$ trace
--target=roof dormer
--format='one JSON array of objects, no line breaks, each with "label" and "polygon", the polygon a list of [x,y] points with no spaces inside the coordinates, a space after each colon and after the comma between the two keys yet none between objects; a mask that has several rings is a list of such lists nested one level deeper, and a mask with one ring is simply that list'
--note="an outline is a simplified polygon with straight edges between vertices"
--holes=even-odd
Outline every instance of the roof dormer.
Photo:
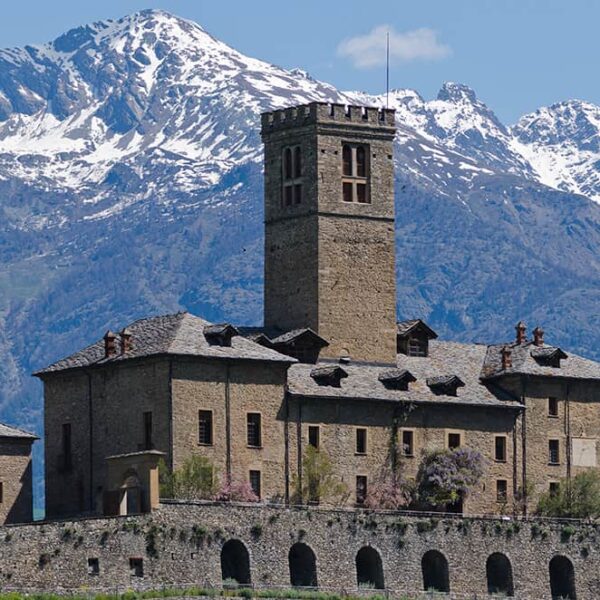
[{"label": "roof dormer", "polygon": [[536,347],[531,350],[531,355],[540,366],[547,366],[555,368],[561,368],[560,360],[568,358],[568,355],[559,348],[546,346],[544,347]]},{"label": "roof dormer", "polygon": [[407,391],[410,383],[415,382],[416,378],[406,369],[389,369],[379,374],[378,379],[387,389],[390,389],[403,391]]},{"label": "roof dormer", "polygon": [[341,379],[348,377],[348,373],[338,365],[326,365],[317,367],[311,370],[310,375],[317,384],[323,386],[340,387],[341,383]]},{"label": "roof dormer", "polygon": [[317,362],[321,349],[329,345],[329,343],[310,328],[303,328],[290,331],[271,339],[272,348],[279,352],[295,358],[300,362],[313,364]]},{"label": "roof dormer", "polygon": [[397,352],[408,356],[425,357],[429,356],[429,340],[438,338],[437,334],[423,321],[419,319],[404,321],[397,323]]},{"label": "roof dormer", "polygon": [[223,323],[221,324],[216,324],[206,325],[203,330],[204,335],[209,344],[218,346],[227,347],[231,346],[231,339],[235,336],[239,335],[239,331],[232,325],[228,323]]},{"label": "roof dormer", "polygon": [[456,375],[448,375],[444,376],[439,376],[426,379],[426,382],[428,386],[435,395],[457,396],[457,388],[465,386],[464,382]]}]

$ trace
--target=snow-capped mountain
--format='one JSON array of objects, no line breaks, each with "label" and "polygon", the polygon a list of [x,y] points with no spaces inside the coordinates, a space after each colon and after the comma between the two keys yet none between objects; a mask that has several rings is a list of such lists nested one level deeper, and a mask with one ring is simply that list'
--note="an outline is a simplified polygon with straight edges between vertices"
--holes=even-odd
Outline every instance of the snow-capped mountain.
[{"label": "snow-capped mountain", "polygon": [[[197,25],[161,11],[148,11],[71,30],[50,44],[0,51],[0,379],[0,418],[40,431],[41,388],[29,373],[139,316],[188,309],[208,319],[250,324],[262,320],[262,175],[259,112],[314,100],[384,105],[384,97],[339,91],[299,70],[289,71],[246,56],[218,40]],[[398,300],[399,317],[424,317],[440,334],[463,340],[505,341],[518,319],[545,326],[550,341],[600,359],[600,205],[591,200],[600,199],[599,107],[571,101],[526,116],[513,128],[505,127],[469,87],[447,83],[435,100],[427,101],[411,90],[392,91],[389,102],[397,109],[396,179]]]}]

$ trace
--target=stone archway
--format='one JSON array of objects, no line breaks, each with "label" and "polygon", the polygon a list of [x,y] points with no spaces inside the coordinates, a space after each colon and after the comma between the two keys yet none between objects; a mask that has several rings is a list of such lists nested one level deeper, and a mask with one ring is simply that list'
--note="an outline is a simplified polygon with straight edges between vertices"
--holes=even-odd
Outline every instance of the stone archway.
[{"label": "stone archway", "polygon": [[251,577],[249,553],[245,545],[239,540],[235,539],[231,539],[224,544],[221,551],[221,567],[222,579],[223,583],[234,582],[239,585],[247,585],[251,584]]},{"label": "stone archway", "polygon": [[423,578],[423,589],[427,591],[450,592],[448,563],[446,558],[441,552],[434,550],[430,550],[423,555],[421,562]]},{"label": "stone archway", "polygon": [[384,575],[381,557],[378,551],[369,546],[364,546],[358,552],[356,556],[356,563],[357,583],[359,587],[367,587],[373,589],[384,589]]},{"label": "stone archway", "polygon": [[551,593],[552,599],[563,599],[576,600],[575,574],[573,565],[570,559],[564,556],[558,555],[552,558],[549,564],[549,570]]},{"label": "stone archway", "polygon": [[141,484],[139,476],[135,469],[128,469],[124,476],[120,491],[119,510],[119,515],[127,515],[142,513],[142,495]]},{"label": "stone archway", "polygon": [[318,583],[317,579],[316,558],[312,549],[306,544],[298,542],[291,547],[288,557],[289,561],[290,578],[290,582],[293,587],[317,587]]},{"label": "stone archway", "polygon": [[488,593],[493,594],[501,593],[507,596],[514,596],[514,591],[511,561],[502,553],[492,553],[488,558],[486,562],[486,570]]}]

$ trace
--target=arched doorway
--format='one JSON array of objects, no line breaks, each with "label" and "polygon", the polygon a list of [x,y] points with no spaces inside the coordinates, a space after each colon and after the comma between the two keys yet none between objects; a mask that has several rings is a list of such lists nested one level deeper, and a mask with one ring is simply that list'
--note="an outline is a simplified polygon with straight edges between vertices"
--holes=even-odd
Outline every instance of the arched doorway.
[{"label": "arched doorway", "polygon": [[435,550],[430,550],[423,555],[421,562],[422,566],[423,582],[424,590],[429,591],[450,592],[448,565],[447,560],[443,554]]},{"label": "arched doorway", "polygon": [[251,583],[250,564],[249,555],[246,546],[239,540],[235,539],[231,539],[224,544],[221,551],[221,565],[222,579],[224,584],[231,583],[236,583],[239,585],[248,585]]},{"label": "arched doorway", "polygon": [[551,592],[552,599],[563,599],[576,600],[575,576],[573,564],[567,557],[558,555],[552,558],[549,564],[549,569]]},{"label": "arched doorway", "polygon": [[133,469],[129,469],[124,476],[120,491],[119,510],[119,515],[126,515],[137,514],[141,512],[143,508],[142,503],[142,495],[140,479],[137,472]]},{"label": "arched doorway", "polygon": [[493,553],[488,558],[486,564],[487,583],[488,587],[488,593],[493,594],[500,593],[509,596],[513,596],[514,592],[512,572],[511,564],[508,558],[502,553]]},{"label": "arched doorway", "polygon": [[357,580],[358,586],[373,589],[384,589],[384,577],[381,557],[378,551],[368,545],[359,550],[356,556],[356,564]]},{"label": "arched doorway", "polygon": [[304,543],[298,542],[292,546],[289,552],[289,558],[290,580],[292,586],[297,587],[317,587],[316,557],[312,549]]}]

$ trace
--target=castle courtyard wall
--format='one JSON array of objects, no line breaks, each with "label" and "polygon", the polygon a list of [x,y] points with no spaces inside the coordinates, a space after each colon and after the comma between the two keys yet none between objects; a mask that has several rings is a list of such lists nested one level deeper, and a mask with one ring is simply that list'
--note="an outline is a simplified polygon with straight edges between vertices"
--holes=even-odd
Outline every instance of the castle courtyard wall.
[{"label": "castle courtyard wall", "polygon": [[0,502],[0,524],[31,521],[33,501],[32,496],[32,479],[31,440],[22,440],[6,438],[0,440],[0,483],[2,487]]},{"label": "castle courtyard wall", "polygon": [[[258,587],[290,586],[288,553],[295,543],[307,544],[315,553],[318,587],[351,592],[357,588],[356,554],[362,547],[371,546],[381,556],[386,588],[396,594],[422,591],[421,559],[428,550],[440,551],[448,561],[450,589],[453,594],[469,594],[469,598],[487,598],[486,561],[493,552],[503,553],[511,562],[516,599],[550,599],[549,562],[555,556],[566,556],[574,566],[576,591],[578,600],[596,599],[600,588],[600,532],[592,524],[518,520],[485,519],[316,509],[286,509],[266,506],[179,504],[164,504],[151,515],[8,526],[0,529],[0,585],[1,589],[58,591],[143,589],[185,585],[222,586],[221,551],[227,540],[239,539],[248,550],[252,583]],[[137,559],[144,576],[136,576],[129,559]],[[97,560],[97,575],[89,568],[89,560]]]}]

